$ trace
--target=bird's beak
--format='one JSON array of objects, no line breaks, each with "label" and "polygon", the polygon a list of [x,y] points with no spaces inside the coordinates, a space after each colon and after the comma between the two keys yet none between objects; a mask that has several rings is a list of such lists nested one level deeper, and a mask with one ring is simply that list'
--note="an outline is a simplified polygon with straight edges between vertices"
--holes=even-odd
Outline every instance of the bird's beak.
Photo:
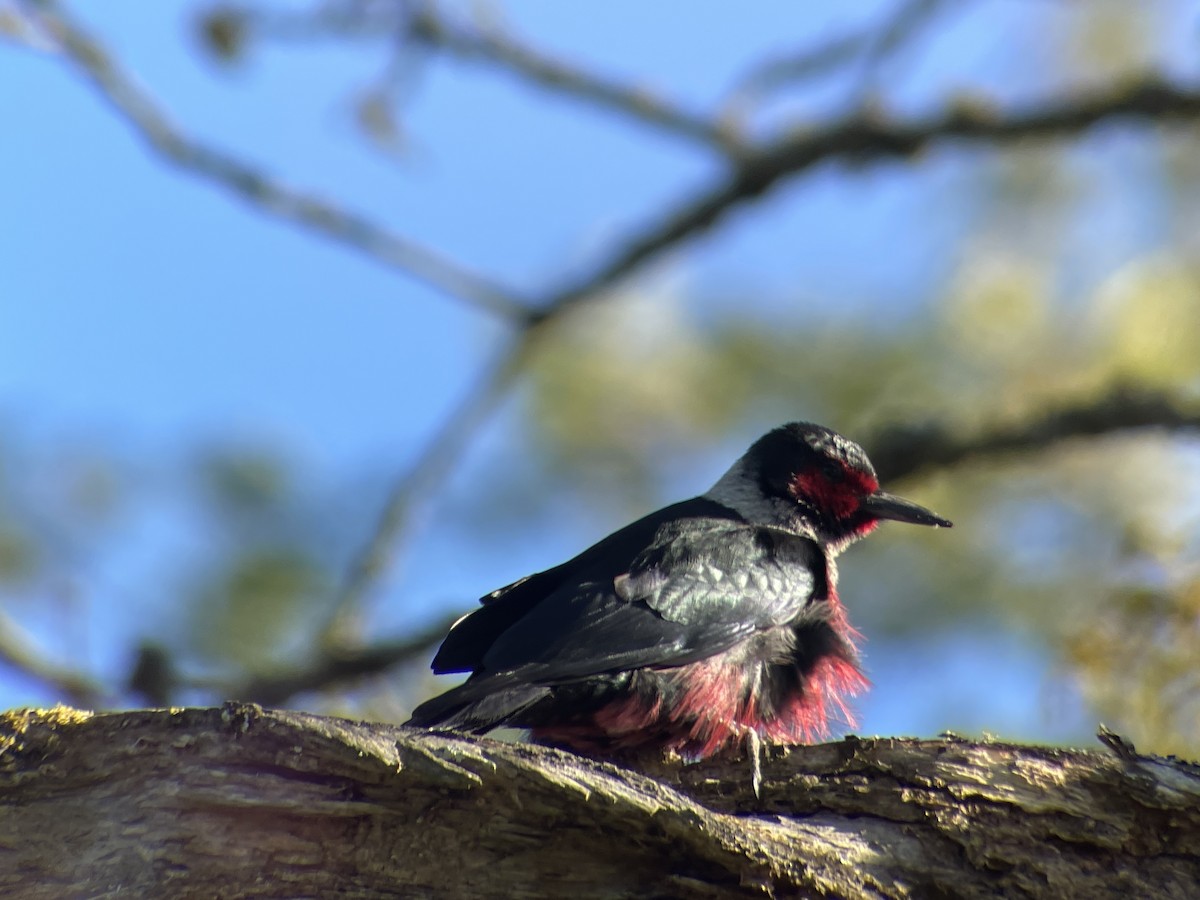
[{"label": "bird's beak", "polygon": [[860,508],[879,519],[893,520],[913,524],[948,528],[953,526],[950,521],[940,517],[924,507],[892,494],[882,491],[878,491],[866,497]]}]

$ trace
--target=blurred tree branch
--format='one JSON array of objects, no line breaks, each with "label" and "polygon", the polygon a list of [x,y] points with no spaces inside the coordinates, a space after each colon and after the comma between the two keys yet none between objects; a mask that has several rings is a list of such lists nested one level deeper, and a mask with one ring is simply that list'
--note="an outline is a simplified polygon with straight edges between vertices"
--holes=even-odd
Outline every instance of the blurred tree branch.
[{"label": "blurred tree branch", "polygon": [[730,95],[741,100],[771,92],[825,75],[863,57],[871,64],[877,63],[892,52],[909,43],[948,5],[946,0],[903,0],[881,24],[868,26],[822,41],[818,46],[771,57],[758,63],[737,81]]},{"label": "blurred tree branch", "polygon": [[746,153],[719,183],[699,191],[672,210],[638,230],[604,262],[582,277],[552,292],[533,315],[533,322],[542,322],[612,286],[645,264],[711,228],[740,205],[759,200],[785,180],[827,162],[841,161],[855,165],[914,156],[943,142],[969,142],[994,147],[1035,138],[1059,137],[1080,132],[1111,118],[1138,118],[1156,121],[1200,119],[1200,91],[1176,88],[1153,78],[1134,84],[1119,85],[1081,97],[1055,101],[1026,112],[1003,114],[979,106],[965,105],[923,122],[890,122],[870,113],[817,129],[807,129]]},{"label": "blurred tree branch", "polygon": [[[268,211],[297,221],[403,270],[417,278],[507,318],[536,326],[579,302],[597,296],[646,263],[716,224],[733,208],[761,198],[783,180],[832,160],[858,164],[913,156],[936,144],[949,141],[967,141],[994,146],[1036,138],[1063,137],[1116,117],[1163,121],[1200,119],[1200,91],[1172,86],[1156,77],[1114,86],[1078,97],[1062,98],[1025,112],[1003,113],[978,105],[963,105],[926,121],[890,121],[879,115],[862,115],[819,127],[797,125],[794,133],[745,151],[732,165],[727,177],[649,223],[589,274],[549,292],[534,309],[520,297],[423,248],[388,234],[375,224],[331,204],[284,189],[264,173],[183,136],[129,79],[99,42],[64,12],[58,0],[22,0],[44,31],[54,39],[66,59],[82,71],[103,96],[158,152],[177,165],[228,187]],[[624,109],[634,115],[636,103]]]},{"label": "blurred tree branch", "polygon": [[649,91],[631,87],[552,58],[506,34],[500,28],[471,30],[451,23],[437,13],[431,4],[423,4],[417,8],[409,24],[409,37],[463,59],[477,61],[511,73],[545,89],[559,93],[574,101],[584,101],[733,155],[739,153],[744,140],[727,124],[690,113],[659,98]]},{"label": "blurred tree branch", "polygon": [[848,738],[838,743],[769,751],[764,761],[761,797],[752,792],[746,761],[715,760],[691,766],[649,761],[648,774],[546,748],[228,704],[221,708],[130,712],[95,716],[67,709],[13,712],[0,717],[0,841],[7,855],[0,882],[6,893],[30,898],[101,895],[116,886],[139,895],[211,896],[262,892],[302,896],[645,897],[837,896],[847,898],[1184,897],[1200,879],[1200,770],[1177,760],[1143,756],[1109,733],[1104,740],[1114,753],[1048,749],[993,742]]},{"label": "blurred tree branch", "polygon": [[536,336],[527,328],[504,350],[496,361],[477,379],[476,384],[456,409],[446,417],[436,435],[426,444],[410,467],[396,480],[387,495],[376,525],[362,549],[352,562],[322,634],[322,643],[344,653],[349,645],[356,643],[362,607],[370,591],[391,568],[400,551],[399,543],[408,523],[431,501],[440,486],[450,475],[482,425],[505,396],[523,368]]},{"label": "blurred tree branch", "polygon": [[856,63],[867,73],[876,68],[893,54],[912,43],[937,20],[939,14],[951,7],[961,8],[962,4],[949,3],[945,0],[902,0],[882,23],[859,29],[824,41],[818,47],[773,57],[761,62],[738,80],[724,104],[725,108],[739,108],[786,87],[792,88]]},{"label": "blurred tree branch", "polygon": [[0,609],[0,663],[15,669],[52,690],[55,696],[85,708],[94,708],[102,703],[104,693],[94,680],[80,671],[51,662],[48,657],[37,645],[33,638],[5,613]]},{"label": "blurred tree branch", "polygon": [[283,185],[275,177],[225,152],[212,148],[178,129],[148,94],[137,86],[107,49],[55,0],[20,0],[40,33],[47,35],[64,59],[80,72],[147,145],[168,163],[228,190],[262,211],[354,249],[377,262],[396,269],[443,292],[498,315],[519,318],[528,307],[523,299],[429,248],[391,232],[378,223],[334,203]]},{"label": "blurred tree branch", "polygon": [[961,430],[948,423],[928,423],[917,426],[897,424],[888,427],[870,441],[871,455],[881,479],[886,482],[929,472],[980,458],[1043,450],[1063,441],[1083,437],[1094,437],[1137,429],[1156,428],[1169,431],[1200,430],[1200,407],[1164,392],[1120,384],[1108,393],[1087,401],[1052,409],[1023,422],[991,425],[972,436],[962,437]]},{"label": "blurred tree branch", "polygon": [[311,10],[268,10],[255,6],[216,6],[204,17],[204,30],[217,52],[231,55],[226,47],[240,48],[252,37],[295,41],[337,36],[394,37],[400,53],[418,47],[439,51],[460,60],[477,63],[573,101],[590,104],[718,151],[736,155],[743,141],[731,125],[694,114],[650,92],[572,65],[518,39],[495,22],[469,24],[426,1],[351,8],[319,5]]},{"label": "blurred tree branch", "polygon": [[[1200,89],[1171,85],[1153,75],[1011,111],[963,103],[918,121],[867,110],[835,121],[801,122],[752,144],[718,117],[707,118],[655,99],[631,87],[562,62],[497,30],[471,30],[441,17],[428,4],[397,5],[408,18],[399,36],[501,69],[558,92],[722,150],[726,153],[724,174],[638,226],[591,269],[527,297],[332,201],[324,200],[280,183],[270,172],[210,146],[176,126],[149,93],[140,89],[114,56],[58,0],[18,0],[27,20],[5,30],[6,36],[40,49],[52,48],[79,73],[154,152],[180,170],[217,185],[261,211],[341,244],[492,314],[514,328],[505,347],[390,490],[374,530],[350,566],[324,632],[325,644],[312,668],[276,681],[246,684],[246,697],[272,699],[385,669],[424,651],[429,636],[350,651],[353,622],[370,590],[388,573],[406,527],[452,472],[480,428],[519,380],[545,325],[583,303],[600,299],[630,276],[722,222],[727,215],[825,163],[865,164],[913,158],[933,148],[965,144],[994,149],[1031,140],[1075,136],[1098,124],[1122,118],[1154,123],[1200,121]],[[1196,428],[1196,416],[1170,397],[1119,391],[1096,402],[1058,410],[1030,423],[994,427],[971,438],[956,437],[947,423],[886,432],[871,446],[883,478],[894,478],[980,456],[1040,448],[1073,436],[1096,435],[1135,427]],[[862,55],[876,61],[909,41],[947,5],[937,0],[908,0],[883,25],[811,53],[763,68],[741,83],[764,89]],[[60,672],[4,651],[15,664],[67,690],[86,690]]]},{"label": "blurred tree branch", "polygon": [[254,677],[244,683],[219,686],[219,696],[243,699],[270,705],[283,705],[298,694],[328,690],[382,674],[403,665],[425,660],[459,617],[458,612],[424,626],[401,639],[386,641],[355,649],[343,649],[335,644],[320,647],[306,660],[304,666],[291,671]]}]

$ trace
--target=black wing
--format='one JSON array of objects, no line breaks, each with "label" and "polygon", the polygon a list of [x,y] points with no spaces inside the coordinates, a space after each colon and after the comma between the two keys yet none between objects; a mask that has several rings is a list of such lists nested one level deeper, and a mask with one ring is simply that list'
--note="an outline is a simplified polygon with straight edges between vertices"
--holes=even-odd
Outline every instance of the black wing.
[{"label": "black wing", "polygon": [[[677,666],[722,652],[753,633],[797,619],[813,598],[827,595],[825,559],[815,542],[780,530],[747,525],[736,518],[662,516],[656,521],[651,540],[638,544],[645,549],[614,569],[612,554],[598,554],[589,565],[581,562],[587,553],[567,564],[568,574],[553,569],[518,583],[455,627],[437,658],[442,662],[471,660],[472,679],[414,711],[413,723],[470,722],[475,725],[538,700],[552,686],[636,668]],[[495,705],[494,715],[463,714],[466,705]],[[508,627],[490,633],[485,645],[480,624],[503,623]],[[455,639],[455,631],[468,626],[470,639]]]},{"label": "black wing", "polygon": [[693,520],[661,527],[653,544],[616,578],[563,585],[497,637],[482,658],[479,673],[512,673],[531,683],[552,684],[628,669],[679,665],[719,653],[755,632],[795,620],[818,591],[818,573],[824,573],[824,557],[814,542],[777,529],[756,527],[725,520]]},{"label": "black wing", "polygon": [[476,671],[483,666],[484,656],[501,635],[549,597],[565,588],[574,588],[585,582],[610,582],[627,571],[639,554],[653,543],[659,530],[665,523],[699,519],[724,519],[736,522],[743,521],[731,509],[703,498],[695,498],[659,510],[615,532],[572,559],[554,568],[528,576],[480,598],[483,606],[457,622],[442,644],[432,663],[435,674]]}]

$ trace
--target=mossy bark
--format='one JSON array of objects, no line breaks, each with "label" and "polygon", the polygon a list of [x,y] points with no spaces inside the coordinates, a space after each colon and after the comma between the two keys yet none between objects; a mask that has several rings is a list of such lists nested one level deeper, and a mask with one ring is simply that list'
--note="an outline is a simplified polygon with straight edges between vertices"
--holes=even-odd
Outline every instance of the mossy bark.
[{"label": "mossy bark", "polygon": [[766,753],[760,797],[750,788],[751,765],[734,759],[693,765],[658,760],[640,772],[546,748],[230,704],[218,709],[154,710],[92,715],[71,710],[15,711],[0,718],[0,896],[37,898],[125,896],[186,897],[291,897],[295,896],[528,898],[849,897],[1200,897],[1200,768],[1177,760],[1141,756],[1110,735],[1110,750],[1079,751],[960,740],[858,739]]}]

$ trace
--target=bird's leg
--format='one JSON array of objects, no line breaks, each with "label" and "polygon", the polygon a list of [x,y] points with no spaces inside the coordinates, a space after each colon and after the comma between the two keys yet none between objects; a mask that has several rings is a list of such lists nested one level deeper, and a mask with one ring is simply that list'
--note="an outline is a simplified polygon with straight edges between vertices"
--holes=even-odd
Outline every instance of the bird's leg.
[{"label": "bird's leg", "polygon": [[761,792],[762,770],[761,764],[762,744],[761,739],[756,729],[752,727],[746,729],[745,734],[747,755],[750,757],[752,766],[752,788],[756,798],[761,800]]}]

